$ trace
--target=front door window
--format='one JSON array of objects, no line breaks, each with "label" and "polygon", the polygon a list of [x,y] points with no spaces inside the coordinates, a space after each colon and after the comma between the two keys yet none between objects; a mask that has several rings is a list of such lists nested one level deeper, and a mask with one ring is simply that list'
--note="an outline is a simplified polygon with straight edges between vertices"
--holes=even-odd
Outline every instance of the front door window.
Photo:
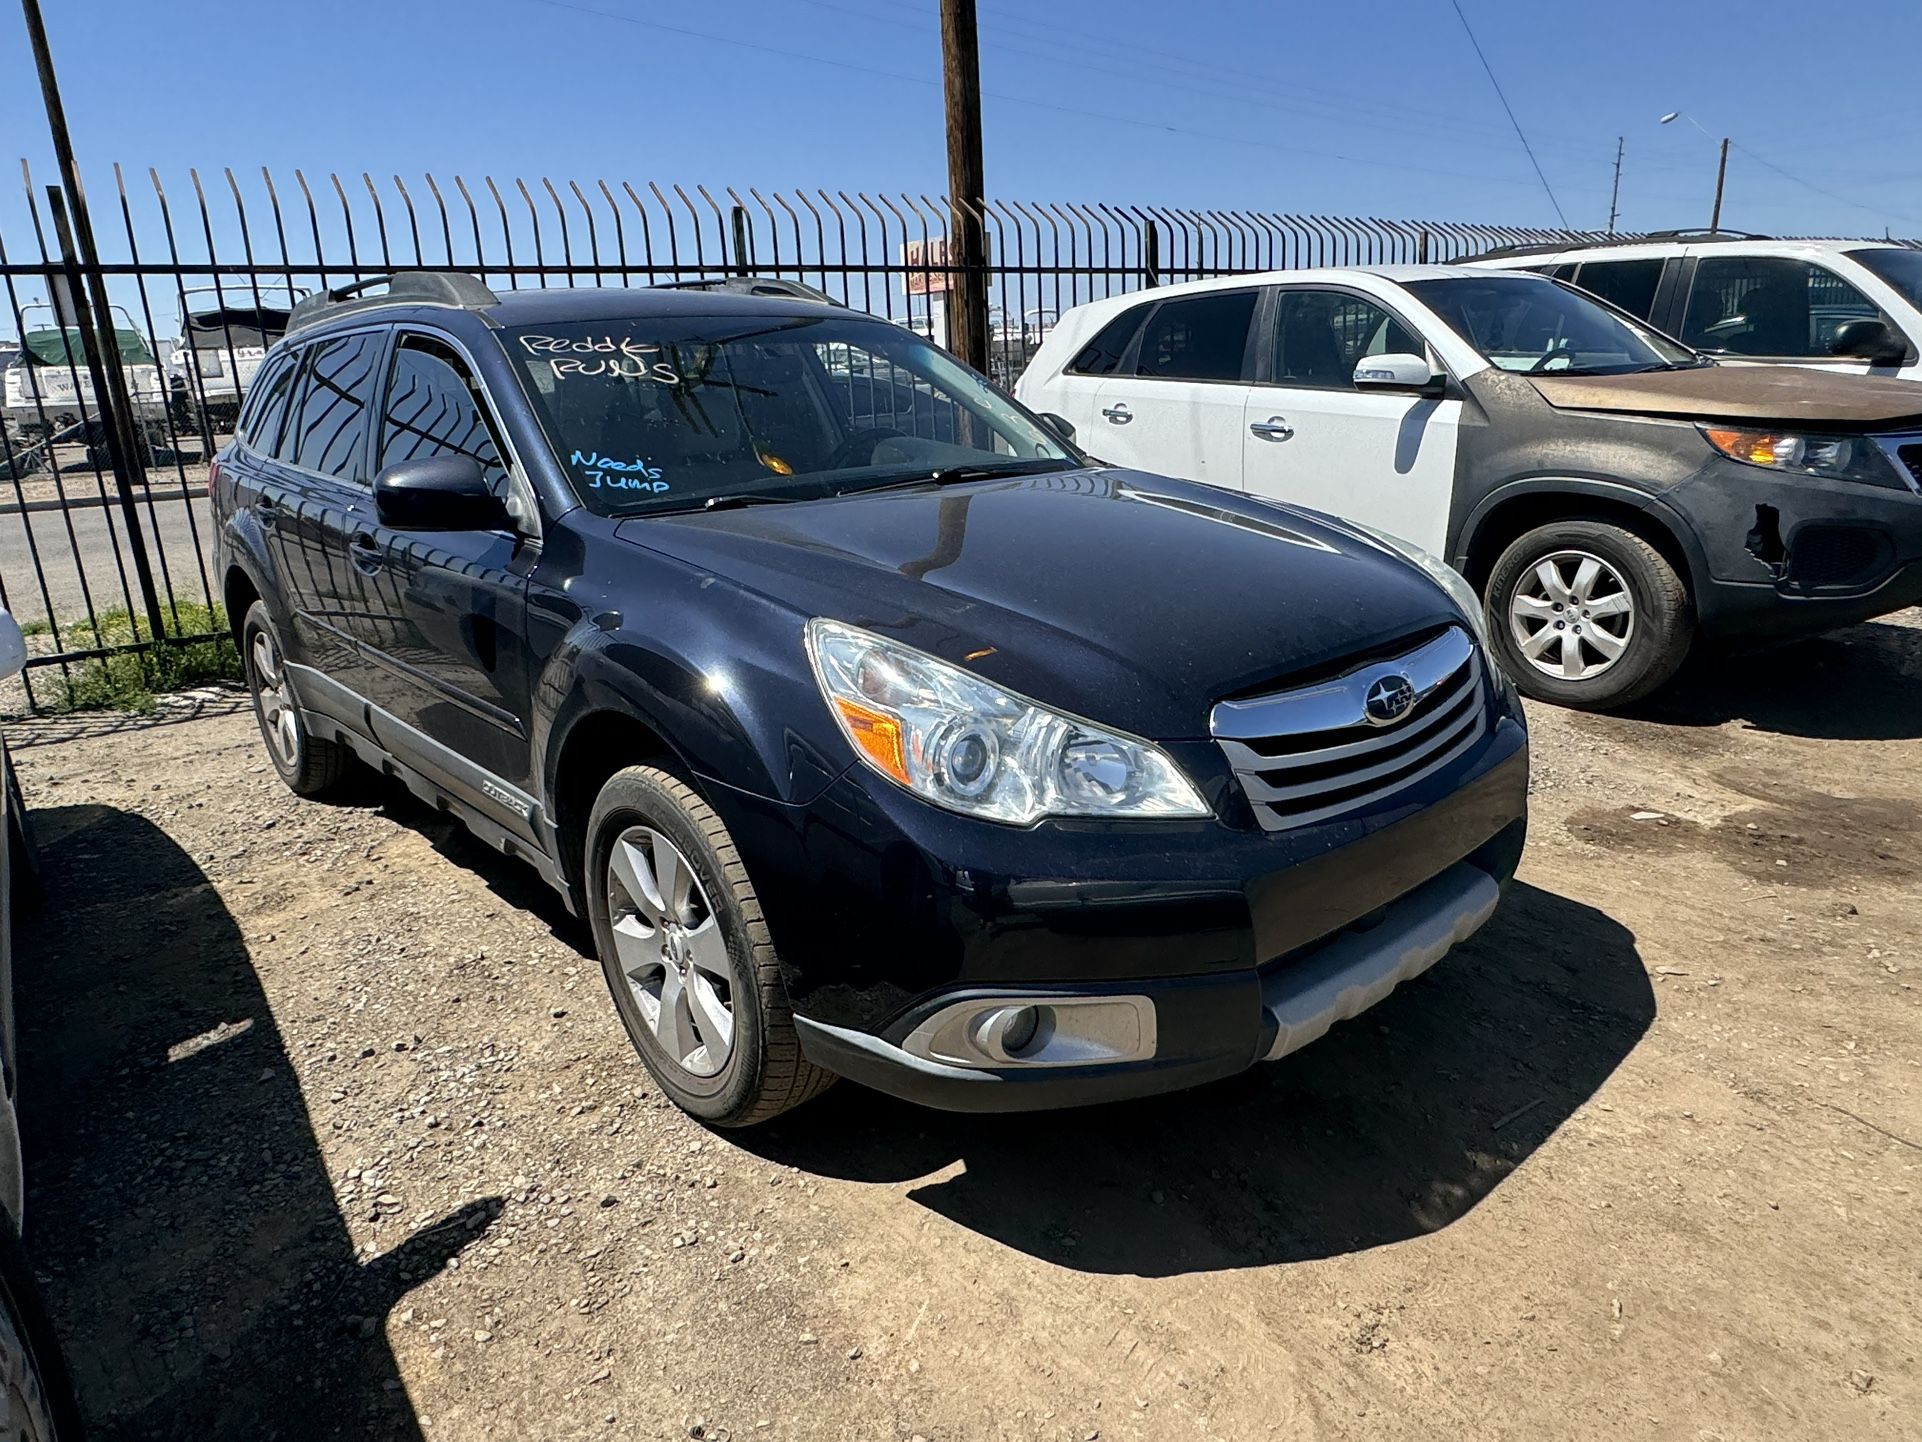
[{"label": "front door window", "polygon": [[1698,261],[1681,337],[1691,345],[1711,353],[1791,359],[1829,358],[1837,328],[1851,320],[1883,318],[1878,307],[1845,279],[1825,268],[1807,261],[1771,256],[1707,256]]}]

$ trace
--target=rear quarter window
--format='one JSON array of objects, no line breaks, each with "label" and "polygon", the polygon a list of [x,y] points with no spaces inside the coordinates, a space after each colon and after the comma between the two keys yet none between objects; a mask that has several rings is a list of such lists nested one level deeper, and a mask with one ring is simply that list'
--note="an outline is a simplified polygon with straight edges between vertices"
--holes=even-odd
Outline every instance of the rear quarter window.
[{"label": "rear quarter window", "polygon": [[299,359],[299,352],[284,352],[275,358],[256,379],[250,388],[237,425],[238,437],[253,450],[270,455],[275,451]]},{"label": "rear quarter window", "polygon": [[1115,372],[1152,306],[1144,303],[1130,308],[1108,322],[1075,356],[1066,368],[1069,373],[1084,375],[1109,375]]}]

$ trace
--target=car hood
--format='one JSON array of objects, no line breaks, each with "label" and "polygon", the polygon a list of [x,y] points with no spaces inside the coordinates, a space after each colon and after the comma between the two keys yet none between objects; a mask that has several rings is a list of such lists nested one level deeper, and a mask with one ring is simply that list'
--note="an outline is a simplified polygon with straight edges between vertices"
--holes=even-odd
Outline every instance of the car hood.
[{"label": "car hood", "polygon": [[1880,431],[1922,425],[1922,385],[1909,381],[1783,364],[1718,364],[1698,368],[1614,376],[1529,376],[1530,382],[1550,405],[1560,409],[1611,411],[1694,420],[1721,420],[1775,423],[1828,431]]},{"label": "car hood", "polygon": [[1002,686],[1105,725],[1161,740],[1203,737],[1214,701],[1332,672],[1460,617],[1442,589],[1404,558],[1324,516],[1145,473],[1100,469],[623,521],[619,537],[770,597],[801,617],[824,616],[871,629],[966,667]]}]

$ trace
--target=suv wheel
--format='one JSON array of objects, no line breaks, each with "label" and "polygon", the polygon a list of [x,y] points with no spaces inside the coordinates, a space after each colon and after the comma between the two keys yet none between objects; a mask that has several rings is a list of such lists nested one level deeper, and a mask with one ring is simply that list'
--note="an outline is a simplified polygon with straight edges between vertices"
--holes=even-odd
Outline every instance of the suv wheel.
[{"label": "suv wheel", "polygon": [[1641,536],[1604,522],[1571,520],[1538,527],[1513,542],[1496,561],[1484,594],[1488,628],[1502,664],[1526,695],[1580,709],[1617,708],[1649,694],[1673,676],[1687,654],[1694,629],[1693,607],[1685,584],[1667,559]]},{"label": "suv wheel", "polygon": [[631,1041],[663,1092],[686,1112],[711,1125],[733,1128],[765,1121],[821,1092],[835,1078],[803,1057],[759,902],[723,822],[689,786],[661,769],[636,766],[620,771],[603,787],[589,820],[585,888],[596,945],[610,990]]},{"label": "suv wheel", "polygon": [[270,759],[290,789],[303,796],[320,796],[340,789],[348,757],[342,746],[310,734],[287,678],[281,648],[264,602],[256,601],[249,607],[242,629],[242,654],[257,719]]}]

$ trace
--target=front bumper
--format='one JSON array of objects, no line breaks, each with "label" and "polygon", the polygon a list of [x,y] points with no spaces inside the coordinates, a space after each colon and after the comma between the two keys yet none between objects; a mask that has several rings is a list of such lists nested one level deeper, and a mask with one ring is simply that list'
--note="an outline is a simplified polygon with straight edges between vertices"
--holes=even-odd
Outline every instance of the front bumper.
[{"label": "front bumper", "polygon": [[[1225,820],[1130,826],[1054,823],[1018,830],[942,813],[859,771],[844,775],[804,807],[787,807],[711,785],[707,791],[739,848],[767,916],[805,1052],[818,1064],[876,1087],[938,1106],[998,1110],[1060,1106],[1174,1090],[1229,1075],[1305,1043],[1426,967],[1486,918],[1496,890],[1512,876],[1526,835],[1527,745],[1517,703],[1508,687],[1491,688],[1491,733],[1472,754],[1365,813],[1269,834],[1233,811],[1232,778],[1211,742],[1186,763]],[[908,1045],[917,1028],[958,1002],[1016,997],[1143,997],[1152,1002],[1152,1053],[1086,1065],[949,1066]]]},{"label": "front bumper", "polygon": [[1725,637],[1786,638],[1815,634],[1922,603],[1922,496],[1908,488],[1775,473],[1719,457],[1686,482],[1664,494],[1661,502],[1679,516],[1699,553],[1693,566],[1698,620],[1704,633]]},{"label": "front bumper", "polygon": [[[1354,1017],[1384,999],[1397,985],[1427,970],[1488,920],[1500,899],[1501,883],[1479,864],[1465,859],[1385,908],[1366,929],[1348,928],[1304,954],[1247,974],[1169,980],[1129,991],[1154,1006],[1156,1054],[1148,1059],[1113,1064],[1025,1069],[959,1066],[915,1054],[886,1038],[799,1017],[795,1019],[809,1060],[850,1079],[924,1105],[959,1111],[1000,1112],[1090,1104],[1182,1089],[1235,1074],[1261,1060],[1276,1061],[1324,1035],[1336,1022]],[[926,1016],[970,999],[947,994],[909,1017],[911,1030],[921,1030]],[[1085,998],[1118,993],[1113,986],[1080,990]]]}]

